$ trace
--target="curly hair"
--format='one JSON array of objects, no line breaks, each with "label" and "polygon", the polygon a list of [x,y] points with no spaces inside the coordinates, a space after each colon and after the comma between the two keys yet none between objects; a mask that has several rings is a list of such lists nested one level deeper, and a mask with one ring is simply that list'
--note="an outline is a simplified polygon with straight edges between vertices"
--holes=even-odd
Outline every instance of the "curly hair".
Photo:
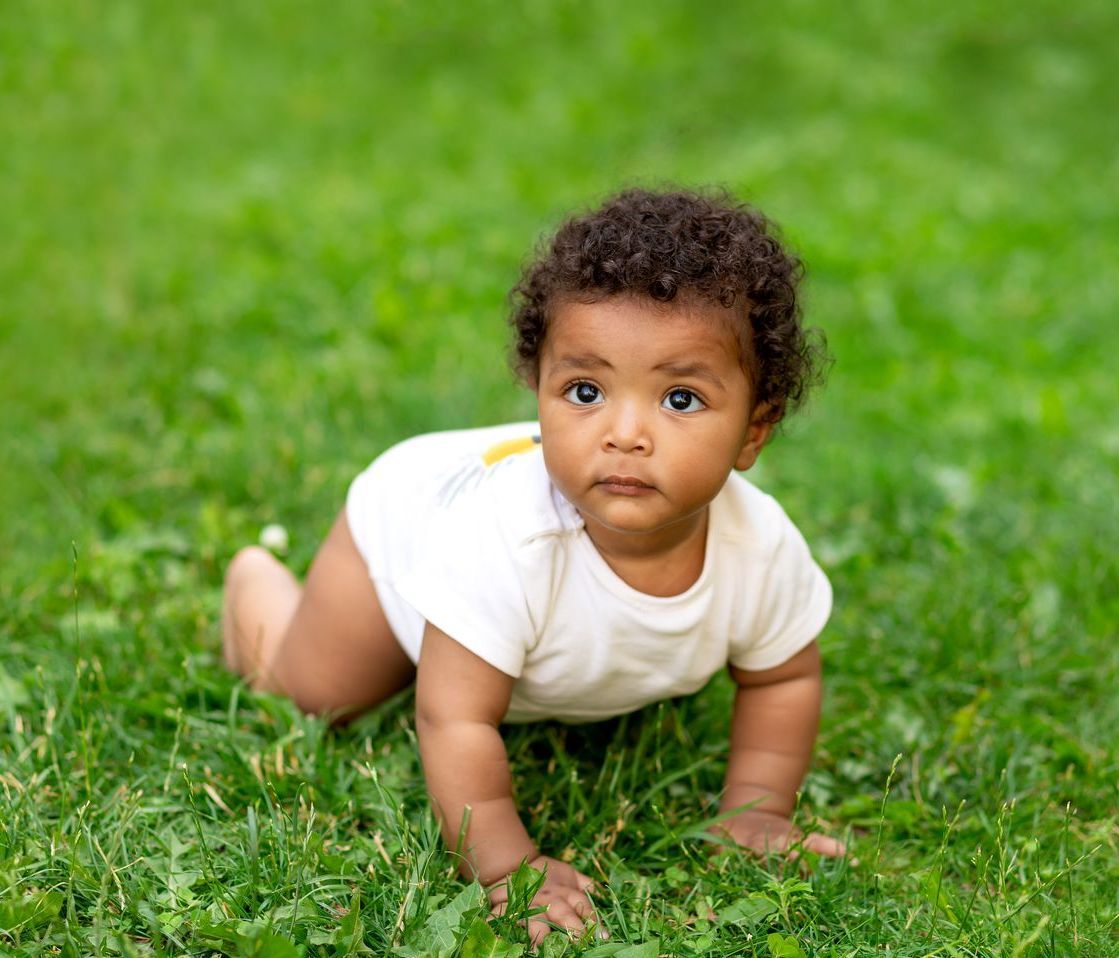
[{"label": "curly hair", "polygon": [[804,271],[801,261],[778,242],[773,224],[756,210],[723,191],[704,192],[628,189],[606,200],[599,208],[567,219],[524,270],[512,292],[513,366],[522,379],[533,386],[552,309],[566,297],[591,302],[618,295],[636,295],[667,303],[687,294],[738,311],[744,364],[751,378],[757,407],[774,424],[803,401],[809,388],[821,380],[828,358],[822,333],[803,327],[796,287]]}]

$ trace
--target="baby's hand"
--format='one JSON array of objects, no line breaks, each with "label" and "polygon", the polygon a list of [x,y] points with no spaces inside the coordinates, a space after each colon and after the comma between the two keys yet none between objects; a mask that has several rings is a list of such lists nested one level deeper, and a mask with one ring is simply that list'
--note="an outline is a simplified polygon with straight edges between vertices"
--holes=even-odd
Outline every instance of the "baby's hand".
[{"label": "baby's hand", "polygon": [[[564,930],[574,936],[581,936],[586,930],[586,922],[595,918],[595,912],[587,893],[594,888],[593,880],[566,863],[544,855],[527,862],[532,868],[545,873],[544,882],[530,903],[535,908],[546,908],[545,912],[534,916],[527,921],[527,930],[534,949],[554,929]],[[508,885],[504,882],[491,890],[489,897],[494,915],[503,914],[508,900]]]},{"label": "baby's hand", "polygon": [[800,849],[829,857],[841,857],[846,855],[846,845],[834,838],[815,832],[805,835],[786,818],[776,813],[749,809],[718,825],[714,830],[730,836],[738,845],[760,854],[783,853],[796,846],[790,857],[796,857]]}]

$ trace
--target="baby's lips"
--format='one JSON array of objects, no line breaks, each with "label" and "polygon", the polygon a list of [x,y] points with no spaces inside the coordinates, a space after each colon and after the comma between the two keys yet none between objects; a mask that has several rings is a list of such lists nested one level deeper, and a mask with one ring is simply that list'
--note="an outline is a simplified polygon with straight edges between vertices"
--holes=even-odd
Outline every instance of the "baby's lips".
[{"label": "baby's lips", "polygon": [[626,486],[632,486],[638,488],[653,488],[650,484],[636,477],[626,476],[610,475],[599,481],[603,484]]}]

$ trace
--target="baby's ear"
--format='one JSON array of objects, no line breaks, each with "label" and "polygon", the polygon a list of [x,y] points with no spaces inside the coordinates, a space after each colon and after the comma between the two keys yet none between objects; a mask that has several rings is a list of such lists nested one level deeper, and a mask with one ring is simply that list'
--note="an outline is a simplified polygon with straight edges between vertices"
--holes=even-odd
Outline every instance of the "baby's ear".
[{"label": "baby's ear", "polygon": [[776,424],[776,419],[772,414],[771,408],[767,405],[758,405],[753,411],[753,416],[748,428],[744,444],[735,462],[735,469],[739,471],[746,471],[754,465],[762,449],[769,438]]}]

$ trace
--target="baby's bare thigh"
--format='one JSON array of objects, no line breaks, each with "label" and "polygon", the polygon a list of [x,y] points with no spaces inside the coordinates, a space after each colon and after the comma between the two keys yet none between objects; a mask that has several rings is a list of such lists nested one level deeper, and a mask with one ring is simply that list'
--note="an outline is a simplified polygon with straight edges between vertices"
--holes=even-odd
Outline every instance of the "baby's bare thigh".
[{"label": "baby's bare thigh", "polygon": [[402,650],[386,620],[365,563],[352,540],[344,510],[338,516],[310,568],[298,606],[281,643],[272,669],[280,684],[305,711],[350,716],[379,703],[414,680],[414,666]]}]

